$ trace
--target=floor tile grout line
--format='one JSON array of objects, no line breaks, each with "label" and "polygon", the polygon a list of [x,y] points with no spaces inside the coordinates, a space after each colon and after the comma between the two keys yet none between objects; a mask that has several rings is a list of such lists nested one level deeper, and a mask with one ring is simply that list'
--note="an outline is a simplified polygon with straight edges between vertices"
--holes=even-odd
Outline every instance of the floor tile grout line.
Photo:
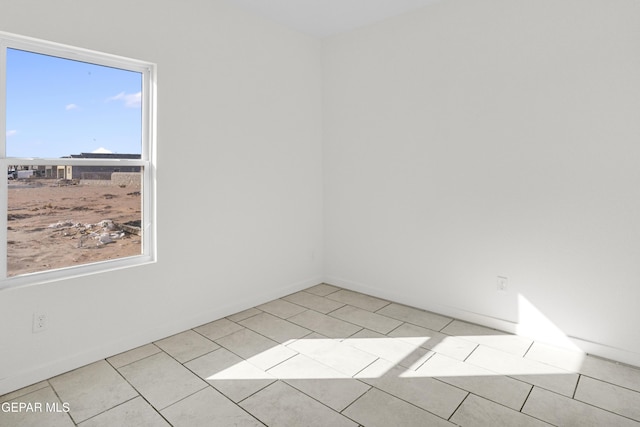
[{"label": "floor tile grout line", "polygon": [[533,388],[537,386],[533,386],[528,395],[519,413],[523,414],[523,415],[539,421],[543,423],[551,426],[558,427],[557,425],[552,423],[553,422],[538,417],[523,411],[525,405],[529,398],[529,395],[533,392]]},{"label": "floor tile grout line", "polygon": [[[287,296],[285,296],[267,302],[255,307],[259,307],[265,305],[274,301],[280,301],[291,304],[291,305],[295,305],[300,308],[304,310],[291,315],[287,317],[283,317],[277,314],[261,309],[263,312],[267,313],[284,320],[288,320],[288,319],[297,315],[307,310],[308,308],[290,301],[283,299]],[[245,320],[247,319],[242,319]]]},{"label": "floor tile grout line", "polygon": [[[345,307],[349,307],[366,312],[371,314],[375,314],[382,317],[385,317],[392,320],[399,320],[394,318],[387,315],[377,313],[378,310],[374,310],[376,311],[366,309],[350,303],[346,303],[339,301],[335,301],[343,304],[344,305],[326,314],[328,315],[344,308]],[[387,304],[383,307],[380,308],[382,309],[392,303],[390,303],[388,304]]]},{"label": "floor tile grout line", "polygon": [[[346,320],[336,317],[330,314],[332,313],[338,310],[338,309],[327,314],[327,316],[340,321],[345,322],[363,329],[369,329],[364,326],[351,322],[353,321]],[[344,306],[339,308],[343,308],[348,306],[350,307],[354,307],[347,304],[347,305]],[[397,319],[393,319],[389,318],[391,320],[395,320]],[[375,313],[370,312],[370,313],[375,314]],[[357,307],[355,307],[355,308],[359,308]],[[387,334],[382,334],[385,335]]]},{"label": "floor tile grout line", "polygon": [[[365,328],[360,325],[357,325],[348,321],[332,316],[326,313],[319,312],[310,308],[305,311],[311,311],[321,315],[327,316],[333,320],[335,320],[350,324],[351,325],[359,327],[363,330]],[[306,329],[310,329],[307,327],[299,324],[294,322],[295,321],[289,321],[292,323],[298,326],[302,327]],[[324,335],[319,332],[311,329],[312,330],[310,331]],[[300,313],[298,314],[303,314],[304,312]]]},{"label": "floor tile grout line", "polygon": [[[327,315],[332,312],[338,310],[346,305],[347,304],[341,303],[342,304],[341,306],[334,309],[327,311],[329,312],[324,312],[320,311],[315,308],[301,305],[299,305],[307,310],[305,311],[312,311],[323,315]],[[300,314],[305,313],[303,312],[302,312],[290,317],[294,317]],[[338,301],[328,300],[332,302],[336,302]]]},{"label": "floor tile grout line", "polygon": [[[187,332],[193,332],[198,335],[215,344],[218,344],[215,341],[205,336],[197,331],[195,331],[195,328],[198,328],[207,324],[206,322],[205,324],[199,325],[193,328],[187,329],[182,331],[175,334],[170,335],[164,338],[159,339],[155,341],[151,342],[151,344],[153,344],[157,347],[163,349],[158,343],[157,345],[158,342],[167,340],[168,339],[183,334]],[[212,322],[207,322],[210,323]]]},{"label": "floor tile grout line", "polygon": [[[327,312],[323,312],[316,309],[315,308],[300,306],[303,307],[307,310],[305,311],[312,311],[319,314],[326,316],[329,316],[329,314],[342,308],[348,304],[343,304],[343,305]],[[301,312],[294,316],[291,317],[294,317],[300,314],[304,313],[305,312]]]},{"label": "floor tile grout line", "polygon": [[[293,326],[304,329],[310,332],[304,335],[303,336],[303,337],[309,335],[309,334],[315,332],[307,328],[296,324],[285,319],[280,318],[276,316],[270,315],[278,319],[289,323]],[[251,327],[238,323],[240,325],[252,331],[253,332],[258,334],[272,341],[276,342],[281,345],[285,345],[284,344],[279,342],[274,339],[269,337],[258,331],[251,328]],[[286,341],[289,341],[293,339],[301,339],[302,337],[298,338],[290,338]]]},{"label": "floor tile grout line", "polygon": [[[436,352],[430,349],[427,349],[421,346],[419,346],[401,360],[396,362],[386,359],[367,350],[362,349],[349,343],[345,343],[345,345],[365,353],[377,359],[372,362],[358,372],[358,373],[365,369],[379,359],[392,364],[396,367],[413,371],[415,372],[431,358]],[[407,359],[415,352],[421,348],[431,354],[417,367],[415,369],[401,364]],[[356,332],[348,337],[340,341],[343,342],[364,330],[367,331],[377,333],[373,331],[366,328],[362,328],[361,330]],[[388,337],[389,339],[394,340],[399,340],[400,342],[407,343],[399,338],[395,337]],[[380,334],[386,337],[388,335]]]},{"label": "floor tile grout line", "polygon": [[[368,393],[373,389],[391,396],[420,410],[428,413],[442,420],[448,421],[448,419],[441,416],[431,411],[421,407],[405,399],[395,395],[389,392],[372,385],[370,390],[366,393]],[[465,390],[465,392],[470,393],[469,391]],[[466,399],[466,395],[464,399],[462,400]]]},{"label": "floor tile grout line", "polygon": [[640,387],[637,389],[630,388],[628,387],[615,382],[610,381],[597,377],[579,372],[574,372],[577,373],[579,376],[588,378],[593,380],[602,382],[628,391],[640,394]]},{"label": "floor tile grout line", "polygon": [[[392,333],[403,326],[408,324],[407,322],[403,321],[402,322],[402,323],[390,331],[386,334],[384,335],[390,336],[388,335]],[[392,338],[401,338],[399,337],[389,337]],[[395,320],[399,320],[401,319],[397,319]]]},{"label": "floor tile grout line", "polygon": [[445,324],[441,329],[436,332],[440,332],[443,333],[445,332],[441,332],[445,329],[455,321],[457,319],[451,318],[450,317],[450,321]]},{"label": "floor tile grout line", "polygon": [[[346,379],[352,379],[356,380],[358,379],[353,377],[377,361],[380,357],[370,353],[363,350],[358,349],[345,343],[348,347],[354,348],[361,351],[366,354],[376,358],[375,360],[368,364],[360,370],[356,372],[353,376],[349,377],[347,373],[341,371],[321,361],[315,359],[315,358],[304,353],[298,352],[294,355],[271,367],[267,370],[265,372],[287,361],[292,359],[297,356],[300,355],[313,360],[313,361],[341,374],[346,375]],[[343,341],[336,341],[339,343],[343,343]],[[332,338],[328,338],[326,339],[333,340]],[[295,352],[296,350],[291,349]],[[276,378],[282,380],[284,379]]]},{"label": "floor tile grout line", "polygon": [[[190,360],[183,363],[178,360],[173,356],[169,353],[163,349],[161,349],[162,353],[163,353],[180,365],[186,369],[190,371],[187,367],[184,366],[184,363],[188,363],[193,360],[197,359],[197,358],[209,353],[212,353],[210,352],[204,353],[204,354],[195,358]],[[196,375],[197,378],[200,379],[202,379],[201,378]],[[212,350],[214,351],[218,350],[217,348],[216,350]]]},{"label": "floor tile grout line", "polygon": [[[430,349],[424,349],[426,350],[430,353],[426,359],[417,367],[415,369],[411,368],[406,368],[416,372],[433,357],[434,357],[435,354],[440,354]],[[420,347],[418,348],[422,348],[424,347]]]},{"label": "floor tile grout line", "polygon": [[460,408],[467,399],[472,393],[468,391],[466,395],[458,405],[456,408],[446,420],[451,422],[451,419]]},{"label": "floor tile grout line", "polygon": [[360,307],[354,304],[342,301],[329,298],[329,295],[325,297],[331,301],[332,301],[348,305],[367,311],[371,313],[376,313],[376,311],[380,310],[385,307],[393,303],[390,301],[383,299],[371,296],[357,292],[348,290],[347,289],[343,289],[343,290],[356,293],[362,295],[368,296],[370,297],[386,303],[378,309],[372,310]]},{"label": "floor tile grout line", "polygon": [[[557,392],[543,388],[543,387],[533,385],[536,387],[565,398],[579,403],[601,411],[620,417],[636,422],[636,423],[640,423],[640,420],[634,419],[616,412],[610,409],[600,407],[590,403],[577,399],[575,399]],[[547,422],[549,421],[544,421]]]},{"label": "floor tile grout line", "polygon": [[[233,399],[221,390],[219,390],[212,384],[207,380],[200,377],[197,373],[187,366],[183,364],[183,366],[197,377],[203,381],[209,386],[215,389],[216,391],[225,396],[225,397],[236,405],[239,406]],[[243,361],[257,368],[257,367],[238,355],[236,355],[239,358]],[[233,353],[229,350],[225,348],[225,350],[226,350],[235,355],[235,354],[236,353]],[[272,383],[268,383],[265,387],[271,384]],[[278,379],[274,378],[273,378],[274,381]],[[218,349],[214,351],[217,351],[221,349]],[[264,388],[263,386],[261,389]],[[209,354],[211,353],[206,353]]]},{"label": "floor tile grout line", "polygon": [[[467,361],[471,356],[480,346],[480,344],[476,344],[475,346],[469,353],[462,361],[463,363],[467,363]],[[472,363],[470,364],[474,366],[476,366],[472,364]],[[489,371],[491,371],[490,369]]]},{"label": "floor tile grout line", "polygon": [[[191,373],[206,386],[201,389],[189,395],[189,396],[194,394],[210,385],[206,380],[204,380],[192,371],[182,363],[166,351],[159,347],[162,353],[163,353],[182,367]],[[141,391],[139,390],[130,382],[124,376],[119,370],[114,368],[134,389],[139,395],[143,395]],[[167,408],[158,409],[158,413],[161,410],[166,409]],[[156,353],[148,357],[156,355],[160,353]],[[192,360],[185,362],[186,364]],[[216,349],[215,352],[220,349]],[[211,353],[209,352],[204,354]],[[194,360],[196,359],[191,359]],[[184,399],[179,399],[182,400]]]},{"label": "floor tile grout line", "polygon": [[[353,405],[371,391],[374,387],[366,383],[363,383],[369,387],[367,390],[355,399],[344,408],[339,413],[343,415],[346,410]],[[360,425],[360,424],[361,423],[357,422],[356,423]]]},{"label": "floor tile grout line", "polygon": [[214,352],[219,350],[223,347],[216,343],[214,344],[218,345],[218,348],[215,349],[202,354],[199,354],[194,357],[184,361],[184,362],[178,360],[174,358],[177,362],[184,366],[185,364],[193,361],[199,358],[207,355]]},{"label": "floor tile grout line", "polygon": [[[113,356],[109,356],[108,358],[102,359],[104,360],[111,365],[114,369],[118,370],[123,367],[128,366],[132,364],[148,358],[157,354],[161,352],[163,352],[163,350],[152,342],[146,344],[144,344],[133,349],[120,353],[117,354]],[[114,366],[113,363],[108,360],[114,357],[134,350],[137,348],[145,346],[151,344],[155,346],[159,351],[155,353],[148,355],[145,356],[141,358],[130,362],[118,367]]]},{"label": "floor tile grout line", "polygon": [[206,388],[211,387],[211,385],[205,382],[205,386],[181,398],[165,406],[160,409],[158,407],[157,411],[160,412],[167,409],[172,406],[183,401],[188,398],[202,391],[208,389]]},{"label": "floor tile grout line", "polygon": [[[268,375],[273,375],[268,371],[272,369],[273,369],[294,358],[304,354],[297,352],[298,353],[285,359],[268,368],[268,369],[263,370],[264,372],[270,374]],[[250,363],[249,361],[245,360],[245,362]],[[274,376],[275,379],[280,379],[278,378]],[[292,351],[296,351],[294,350],[292,349]]]},{"label": "floor tile grout line", "polygon": [[[363,331],[368,330],[366,331],[371,331],[371,330],[368,329],[359,325],[352,324],[355,326],[360,328],[360,329],[349,335],[343,338],[339,338],[340,342],[344,342],[344,340],[352,338],[355,335]],[[346,322],[346,321],[344,322],[349,323],[351,322]],[[373,332],[375,332],[376,331],[372,331]]]},{"label": "floor tile grout line", "polygon": [[[443,328],[447,326],[451,321],[455,320],[454,318],[431,311],[430,310],[422,309],[405,304],[398,302],[390,300],[383,300],[389,303],[375,311],[376,313],[392,304],[422,313],[442,318],[447,320],[446,324]],[[401,318],[396,320],[402,320]],[[389,315],[384,314],[388,317]]]},{"label": "floor tile grout line", "polygon": [[[0,396],[0,402],[10,402],[22,397],[26,396],[35,392],[51,386],[49,382],[49,378],[26,386],[21,388],[4,394]],[[18,392],[30,387],[34,386],[41,383],[45,383],[45,385],[39,388],[37,388],[31,391],[22,393],[15,396],[10,399],[1,400],[12,393]]]},{"label": "floor tile grout line", "polygon": [[[331,314],[347,306],[349,306],[350,305],[345,303],[339,302],[344,305],[339,307],[324,314],[333,318],[336,318],[333,316],[331,316]],[[338,302],[337,300],[336,302]]]},{"label": "floor tile grout line", "polygon": [[327,297],[332,294],[344,289],[341,289],[337,290],[325,295],[319,295],[309,291],[305,289],[303,289],[303,290],[286,295],[285,297],[291,295],[302,292],[306,293],[306,294],[321,298],[326,298],[332,301],[336,301],[328,298]]},{"label": "floor tile grout line", "polygon": [[522,411],[532,391],[535,386],[532,386],[527,395],[520,409],[520,411],[488,398],[469,391],[469,394],[488,401],[501,406],[509,410],[540,421],[544,423],[550,425],[554,425],[548,421],[541,419],[529,414]]},{"label": "floor tile grout line", "polygon": [[[370,388],[356,398],[343,409],[344,410],[339,411],[329,406],[325,403],[314,397],[310,395],[303,390],[300,389],[294,385],[289,383],[286,379],[280,379],[278,380],[289,386],[313,400],[326,407],[330,410],[347,418],[352,419],[342,413],[348,407],[352,405],[356,401],[370,390],[372,386],[356,379],[355,380]],[[350,378],[344,378],[348,380]],[[351,420],[355,422],[355,420]]]},{"label": "floor tile grout line", "polygon": [[[382,308],[372,313],[394,320],[402,322],[406,324],[418,327],[432,331],[442,333],[449,336],[451,335],[440,332],[447,327],[454,319],[435,313],[415,308],[414,309],[424,313],[433,314],[437,316],[442,317],[446,319],[449,319],[445,325],[438,330],[422,325],[415,323],[405,319],[401,319],[388,314],[382,314],[378,313]],[[395,304],[400,305],[404,307],[413,308],[413,307],[406,306],[398,303],[391,302],[384,307],[386,307],[391,304]],[[399,325],[398,327],[394,328],[394,330],[398,328],[403,325]]]},{"label": "floor tile grout line", "polygon": [[575,397],[576,394],[581,380],[582,379],[582,375],[580,374],[578,374],[578,378],[575,385],[571,398],[575,400],[577,400]]},{"label": "floor tile grout line", "polygon": [[[131,387],[131,389],[138,395],[126,400],[125,402],[121,402],[112,407],[101,412],[95,415],[96,416],[105,412],[109,411],[114,408],[120,405],[136,398],[137,397],[141,397],[142,393],[135,387],[129,381],[125,376],[106,359],[101,359],[92,363],[98,363],[103,361],[126,383]],[[51,381],[47,380],[56,396],[62,403],[62,399],[53,385]],[[77,425],[86,421],[87,420],[81,420],[83,421],[76,422],[72,414],[71,416],[72,409],[67,414],[73,423]],[[84,365],[87,366],[92,365],[91,363],[88,365]],[[72,372],[76,369],[69,371]],[[66,372],[60,375],[68,373]],[[155,409],[155,407],[151,406]],[[157,354],[159,353],[154,353]],[[126,366],[128,365],[123,365]],[[92,418],[94,417],[89,417]]]},{"label": "floor tile grout line", "polygon": [[[637,422],[640,422],[640,419],[635,419],[625,415],[621,414],[610,409],[605,408],[585,401],[575,397],[578,388],[583,375],[579,373],[579,377],[574,390],[573,395],[571,399],[596,408],[618,415],[622,417],[630,419]],[[595,379],[588,376],[584,376],[588,378]],[[634,390],[628,389],[627,390],[634,392]],[[616,386],[616,384],[612,384],[608,383],[611,385]],[[640,395],[636,390],[635,392]],[[597,378],[596,380],[600,381]]]},{"label": "floor tile grout line", "polygon": [[[279,381],[283,383],[287,386],[292,388],[298,392],[302,394],[316,402],[325,407],[331,411],[336,413],[346,418],[351,419],[345,415],[340,411],[338,411],[312,396],[306,393],[305,391],[301,390],[293,385],[288,383],[286,379],[276,379],[276,380],[255,393],[251,394],[253,396],[268,387]],[[242,400],[247,400],[250,396]],[[367,392],[358,397],[359,398]],[[240,406],[239,403],[238,401],[238,406]],[[355,420],[351,420],[355,422]]]},{"label": "floor tile grout line", "polygon": [[[119,368],[116,368],[111,365],[112,367],[123,379],[138,395],[140,397],[148,404],[150,408],[151,408],[170,425],[172,424],[161,414],[159,409],[154,406],[141,391],[137,388],[120,372]],[[165,353],[162,349],[156,346],[160,351],[158,352],[138,360],[139,361],[143,360],[160,353]],[[131,362],[133,363],[121,366],[123,367],[131,365],[136,362]]]},{"label": "floor tile grout line", "polygon": [[359,379],[355,377],[369,367],[375,363],[379,360],[385,360],[375,355],[376,359],[368,364],[351,376],[351,378],[355,379]]},{"label": "floor tile grout line", "polygon": [[[322,297],[326,297],[337,292],[344,290],[346,290],[346,289],[342,287],[329,284],[323,283],[322,283],[333,287],[336,288],[336,289],[332,291]],[[307,289],[309,289],[308,287]]]},{"label": "floor tile grout line", "polygon": [[388,301],[387,304],[386,304],[378,309],[374,311],[373,312],[373,313],[378,314],[377,312],[394,303],[390,301]]},{"label": "floor tile grout line", "polygon": [[[444,377],[428,377],[437,381],[467,393],[505,408],[511,411],[517,412],[521,412],[521,411],[509,406],[502,402],[499,402],[493,399],[479,394],[457,385],[453,384],[447,382],[440,378]],[[527,394],[527,398],[530,393],[533,386],[525,382],[526,385],[530,386],[530,390]],[[517,382],[519,380],[513,379]],[[526,402],[526,397],[524,401]]]},{"label": "floor tile grout line", "polygon": [[438,333],[452,337],[456,337],[455,336],[442,332],[442,331],[446,326],[442,328],[439,330],[433,329],[426,326],[417,324],[407,320],[392,318],[391,316],[392,319],[397,320],[403,322],[403,324],[405,324],[422,328],[433,332]]},{"label": "floor tile grout line", "polygon": [[278,381],[279,381],[279,379],[274,377],[272,381],[265,385],[261,387],[257,390],[248,395],[237,402],[233,402],[238,406],[242,406],[239,404],[260,392],[273,384]]},{"label": "floor tile grout line", "polygon": [[[214,322],[224,319],[229,321],[237,325],[242,328],[246,328],[245,326],[241,325],[238,323],[225,318],[220,318],[222,319],[217,319],[211,322],[208,322],[204,324],[195,327],[190,330],[192,330],[207,339],[215,343],[215,340],[214,340],[200,332],[195,330],[197,329]],[[239,331],[240,330],[237,330],[230,333],[228,333],[217,338],[215,339],[218,339],[223,338],[232,334]]]},{"label": "floor tile grout line", "polygon": [[143,394],[139,393],[139,397],[145,401],[153,411],[157,413],[160,417],[166,421],[168,425],[172,425],[157,408],[152,404],[151,403]]},{"label": "floor tile grout line", "polygon": [[[248,360],[239,354],[221,344],[218,344],[227,351],[241,359],[241,360],[246,362],[253,366],[264,371],[263,369],[259,367],[252,363]],[[296,351],[292,349],[290,349],[293,351]],[[284,346],[287,347],[288,349],[288,346]],[[255,356],[250,356],[252,357],[256,356],[254,355]]]},{"label": "floor tile grout line", "polygon": [[[265,372],[270,369],[296,356],[301,353],[291,348],[287,345],[283,344],[264,336],[254,331],[251,331],[263,337],[264,338],[268,339],[277,343],[277,345],[269,348],[269,350],[279,345],[287,348],[294,352],[295,354],[278,363],[275,365],[271,366],[266,370],[256,365],[249,360],[239,354],[236,353],[221,344],[219,344],[221,347],[235,355],[244,361],[248,363],[254,367]],[[254,357],[264,352],[262,351],[248,358]],[[294,342],[298,340],[297,338]],[[307,336],[311,334],[307,334]]]},{"label": "floor tile grout line", "polygon": [[[46,380],[48,385],[52,390],[57,399],[62,403],[64,403],[63,399],[60,396],[58,392],[50,380],[52,378],[50,378]],[[78,424],[75,420],[71,413],[71,410],[66,413],[67,415],[70,419],[73,424],[76,425]],[[26,396],[32,393],[27,394],[19,397],[23,397]],[[39,391],[42,389],[37,389],[39,390],[34,390],[34,392]],[[60,375],[64,375],[64,372],[63,374]]]},{"label": "floor tile grout line", "polygon": [[[277,341],[272,338],[269,337],[260,332],[253,329],[247,326],[241,325],[242,326],[243,326],[248,330],[254,333],[259,335],[264,338],[274,342],[278,344],[276,345],[281,345],[285,346],[285,344]],[[302,337],[298,338],[291,338],[286,341],[297,340],[303,338],[304,336],[308,336],[310,334],[306,334]],[[291,323],[295,326],[300,327],[306,330],[310,330],[308,329],[300,326],[295,324],[296,323],[288,322]],[[221,345],[221,344],[216,342],[216,344]],[[237,331],[233,333],[236,333],[241,331]]]},{"label": "floor tile grout line", "polygon": [[328,296],[322,296],[307,292],[304,290],[300,290],[302,291],[295,292],[291,294],[289,294],[279,298],[285,301],[302,307],[309,308],[299,303],[285,299],[294,295],[302,293],[306,293],[306,294],[317,298],[324,299],[329,302],[334,303],[339,303],[345,305],[346,303],[328,298],[326,297]]},{"label": "floor tile grout line", "polygon": [[[339,308],[341,309],[345,307],[350,307],[365,311],[371,314],[375,314],[381,317],[397,322],[406,323],[398,319],[395,319],[390,317],[366,310],[361,309],[358,307],[352,306],[348,304]],[[368,328],[362,325],[356,324],[351,321],[347,320],[331,315],[331,314],[340,309],[337,309],[327,314],[327,316],[329,316],[335,319],[352,324],[356,326],[358,326],[362,328],[368,329]],[[375,331],[374,332],[382,333],[380,334],[385,335],[386,335],[392,331],[389,331],[386,333]],[[395,329],[402,325],[398,325],[391,330]]]},{"label": "floor tile grout line", "polygon": [[[491,372],[496,376],[500,376],[512,379],[534,387],[537,387],[553,393],[558,394],[565,397],[570,398],[570,397],[566,395],[550,389],[548,387],[535,384],[526,381],[523,377],[526,377],[526,374],[507,374],[496,371],[467,361],[468,359],[482,344],[478,344],[474,349],[463,361],[463,363],[468,363],[471,365],[485,370]],[[542,374],[545,375],[565,375],[564,373],[562,374]],[[572,373],[567,371],[567,374],[572,374]],[[518,376],[518,378],[515,377]]]},{"label": "floor tile grout line", "polygon": [[524,400],[518,411],[522,413],[523,410],[535,386],[533,385],[531,385],[527,394],[527,395]]},{"label": "floor tile grout line", "polygon": [[[221,395],[226,399],[233,405],[241,410],[257,421],[266,426],[266,424],[264,423],[255,416],[240,405],[224,393],[216,388],[211,384],[205,381],[208,386],[184,398],[179,401],[172,404],[162,409],[164,410],[200,392],[209,388],[213,389],[213,390]],[[268,387],[271,383],[261,389]]]},{"label": "floor tile grout line", "polygon": [[[526,356],[532,348],[536,341],[534,340],[533,339],[531,343],[528,347],[522,356],[520,357],[525,358],[526,358]],[[530,359],[533,360],[535,359]]]},{"label": "floor tile grout line", "polygon": [[78,422],[73,421],[76,426],[77,425],[83,423],[101,415],[112,410],[121,406],[138,398],[142,398],[142,397],[138,392],[138,395],[124,401],[120,402],[115,405],[100,412],[88,418]]},{"label": "floor tile grout line", "polygon": [[578,402],[599,410],[624,418],[628,419],[637,423],[640,425],[640,416],[638,419],[629,417],[628,415],[625,415],[606,408],[589,403],[579,399],[571,399],[577,402]]},{"label": "floor tile grout line", "polygon": [[[228,315],[230,316],[225,316],[224,319],[226,319],[237,324],[241,321],[243,321],[256,316],[262,313],[264,313],[265,312],[257,308],[257,306],[256,306],[246,309],[234,314]],[[256,313],[248,316],[237,321],[228,318],[240,313],[250,310],[255,309],[259,311],[259,313]],[[197,327],[202,326],[212,322],[208,322],[206,323]],[[217,319],[215,320],[219,320],[221,319]]]}]

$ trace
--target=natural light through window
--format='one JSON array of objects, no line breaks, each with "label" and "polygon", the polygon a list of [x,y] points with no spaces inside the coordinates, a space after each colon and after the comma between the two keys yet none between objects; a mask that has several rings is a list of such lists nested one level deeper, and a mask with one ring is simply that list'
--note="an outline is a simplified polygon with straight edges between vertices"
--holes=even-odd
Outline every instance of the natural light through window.
[{"label": "natural light through window", "polygon": [[7,171],[7,182],[3,189],[2,205],[6,211],[6,239],[2,242],[6,261],[0,265],[4,279],[54,273],[58,276],[87,273],[150,261],[155,257],[153,223],[154,213],[153,116],[154,65],[139,61],[0,33],[1,50],[0,55],[3,133],[1,159]]},{"label": "natural light through window", "polygon": [[[341,340],[319,338],[290,340],[284,343],[247,356],[245,361],[227,363],[211,360],[210,366],[204,363],[197,368],[203,376],[214,384],[220,381],[243,380],[263,380],[267,378],[289,379],[364,379],[397,378],[411,379],[453,377],[493,377],[498,375],[555,377],[572,375],[579,370],[580,364],[564,369],[512,354],[497,349],[519,343],[520,337],[506,334],[448,337],[431,346],[426,344],[434,338],[427,336],[416,337],[352,338]],[[464,362],[451,353],[462,344],[483,342],[473,351],[473,355]]]}]

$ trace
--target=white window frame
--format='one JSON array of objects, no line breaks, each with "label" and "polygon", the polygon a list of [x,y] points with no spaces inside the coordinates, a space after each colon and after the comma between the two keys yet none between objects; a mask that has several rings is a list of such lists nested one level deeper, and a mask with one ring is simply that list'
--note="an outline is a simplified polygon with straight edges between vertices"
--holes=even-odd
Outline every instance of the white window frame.
[{"label": "white window frame", "polygon": [[[9,165],[103,166],[142,166],[142,253],[138,255],[55,269],[7,277],[7,233],[8,191],[7,183],[0,185],[0,265],[0,290],[14,287],[32,285],[130,267],[156,262],[157,253],[156,234],[156,66],[152,63],[8,33],[0,32],[0,170],[7,171]],[[38,158],[6,157],[6,54],[8,48],[21,50],[142,73],[142,147],[140,159],[110,159]]]}]

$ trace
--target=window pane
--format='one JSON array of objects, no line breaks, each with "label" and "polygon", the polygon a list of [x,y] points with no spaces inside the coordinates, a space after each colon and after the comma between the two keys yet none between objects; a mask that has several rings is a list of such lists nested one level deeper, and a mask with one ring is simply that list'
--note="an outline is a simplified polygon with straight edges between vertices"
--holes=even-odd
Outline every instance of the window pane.
[{"label": "window pane", "polygon": [[[133,171],[105,172],[104,167],[80,166],[35,165],[31,166],[10,166],[8,173],[7,275],[12,276],[138,255],[142,254],[142,171],[140,167]],[[76,178],[76,174],[84,174],[85,178]]]},{"label": "window pane", "polygon": [[53,158],[63,157],[83,153],[99,153],[142,154],[142,116],[141,111],[142,73],[24,51],[10,48],[7,52],[6,77],[6,131],[7,138],[6,157]]}]

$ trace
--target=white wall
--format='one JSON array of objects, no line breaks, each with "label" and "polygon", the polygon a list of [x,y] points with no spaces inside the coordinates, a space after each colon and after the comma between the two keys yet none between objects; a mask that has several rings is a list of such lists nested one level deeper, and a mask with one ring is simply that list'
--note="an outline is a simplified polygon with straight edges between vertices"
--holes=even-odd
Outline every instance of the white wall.
[{"label": "white wall", "polygon": [[[490,325],[510,329],[538,326],[523,317],[520,294],[554,325],[588,351],[640,365],[640,309],[640,36],[640,2],[629,0],[484,0],[450,0],[358,30],[327,39],[323,45],[324,91],[325,275],[329,282]],[[506,295],[496,292],[496,275],[508,276],[510,289]]]},{"label": "white wall", "polygon": [[[0,389],[2,393],[320,282],[322,274],[321,78],[320,42],[213,0],[170,1],[88,0],[4,0],[1,5],[0,30],[154,62],[158,65],[158,263],[147,266],[0,292]],[[37,309],[48,314],[48,331],[31,334],[32,313]]]}]

